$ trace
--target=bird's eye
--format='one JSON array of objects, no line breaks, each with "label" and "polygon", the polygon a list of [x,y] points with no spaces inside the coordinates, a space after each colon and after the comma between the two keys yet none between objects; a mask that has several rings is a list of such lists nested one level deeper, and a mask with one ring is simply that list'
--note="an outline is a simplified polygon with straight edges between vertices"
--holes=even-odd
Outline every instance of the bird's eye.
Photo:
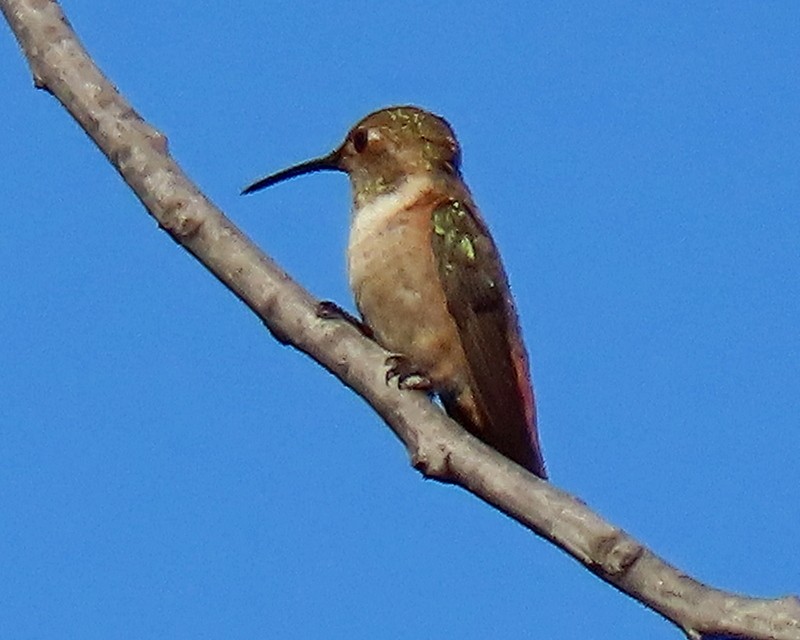
[{"label": "bird's eye", "polygon": [[353,133],[352,140],[354,149],[357,153],[361,153],[365,150],[368,145],[368,139],[369,137],[368,130],[364,129],[358,129]]}]

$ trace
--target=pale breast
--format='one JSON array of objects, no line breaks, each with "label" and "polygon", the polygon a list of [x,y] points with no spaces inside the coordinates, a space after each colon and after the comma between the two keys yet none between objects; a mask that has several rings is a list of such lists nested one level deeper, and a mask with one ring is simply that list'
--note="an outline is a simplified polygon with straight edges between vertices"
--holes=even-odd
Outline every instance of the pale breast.
[{"label": "pale breast", "polygon": [[[398,212],[405,212],[420,199],[420,196],[430,187],[430,181],[423,176],[410,178],[394,191],[376,197],[373,201],[354,211],[349,240],[349,263],[351,286],[354,278],[357,280],[363,277],[364,262],[370,262],[374,259],[376,242],[383,244],[382,239],[396,227]],[[381,250],[390,248],[381,246]]]}]

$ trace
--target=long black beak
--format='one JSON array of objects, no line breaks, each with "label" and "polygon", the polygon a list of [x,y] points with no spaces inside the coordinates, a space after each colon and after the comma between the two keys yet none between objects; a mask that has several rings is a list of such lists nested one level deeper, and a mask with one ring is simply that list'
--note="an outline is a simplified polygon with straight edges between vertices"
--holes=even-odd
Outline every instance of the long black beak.
[{"label": "long black beak", "polygon": [[340,148],[325,156],[310,160],[288,168],[260,179],[246,187],[241,191],[241,195],[245,195],[258,191],[282,181],[298,176],[315,172],[332,170],[341,171],[345,170],[340,165],[341,148]]}]

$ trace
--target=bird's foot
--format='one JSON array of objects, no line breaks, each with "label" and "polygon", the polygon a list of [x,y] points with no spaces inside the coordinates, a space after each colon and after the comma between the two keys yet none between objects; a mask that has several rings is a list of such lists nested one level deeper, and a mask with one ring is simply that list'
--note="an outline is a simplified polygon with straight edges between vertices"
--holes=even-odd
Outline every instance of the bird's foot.
[{"label": "bird's foot", "polygon": [[387,384],[391,379],[396,377],[398,380],[398,388],[405,390],[410,390],[431,391],[433,385],[431,381],[424,373],[420,372],[418,367],[405,356],[398,353],[387,358],[386,364],[389,368],[386,373],[386,380]]},{"label": "bird's foot", "polygon": [[367,338],[374,339],[374,334],[371,328],[359,319],[332,301],[320,301],[316,307],[316,316],[322,319],[341,320],[352,325]]}]

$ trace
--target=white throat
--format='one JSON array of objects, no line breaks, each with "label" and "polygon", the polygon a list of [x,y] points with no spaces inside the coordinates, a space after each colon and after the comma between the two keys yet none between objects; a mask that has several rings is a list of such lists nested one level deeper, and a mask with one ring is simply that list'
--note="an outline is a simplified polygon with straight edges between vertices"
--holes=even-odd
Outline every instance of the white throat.
[{"label": "white throat", "polygon": [[368,203],[358,208],[354,208],[350,237],[351,246],[366,237],[372,236],[385,226],[389,218],[398,211],[408,208],[417,201],[421,193],[425,191],[430,185],[430,179],[424,175],[416,175],[407,179],[391,192],[379,195]]}]

